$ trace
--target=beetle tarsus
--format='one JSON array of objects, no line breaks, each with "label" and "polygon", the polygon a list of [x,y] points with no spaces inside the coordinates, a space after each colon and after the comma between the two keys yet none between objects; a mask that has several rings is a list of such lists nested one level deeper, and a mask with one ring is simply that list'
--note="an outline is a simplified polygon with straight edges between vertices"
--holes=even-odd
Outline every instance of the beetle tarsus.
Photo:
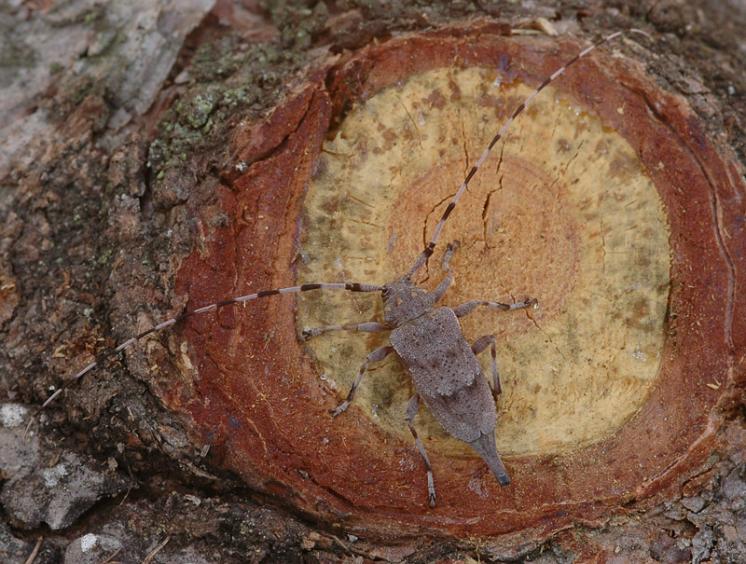
[{"label": "beetle tarsus", "polygon": [[334,409],[329,411],[331,414],[333,418],[335,418],[340,415],[344,412],[346,411],[350,404],[349,401],[345,400]]}]

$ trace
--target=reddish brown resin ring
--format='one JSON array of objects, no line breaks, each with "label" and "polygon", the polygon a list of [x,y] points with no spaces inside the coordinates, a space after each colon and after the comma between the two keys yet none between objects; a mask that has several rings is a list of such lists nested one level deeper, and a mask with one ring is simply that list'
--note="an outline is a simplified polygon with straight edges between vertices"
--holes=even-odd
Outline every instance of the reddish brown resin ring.
[{"label": "reddish brown resin ring", "polygon": [[[460,536],[505,534],[528,530],[540,537],[576,521],[593,522],[633,502],[649,503],[684,483],[714,450],[722,417],[744,380],[746,236],[746,193],[737,165],[719,154],[684,101],[658,89],[635,62],[610,56],[608,47],[576,65],[554,85],[557,95],[565,97],[627,141],[658,193],[669,231],[670,277],[657,376],[634,412],[608,436],[570,448],[506,453],[513,484],[503,489],[488,474],[483,462],[471,453],[438,446],[438,438],[429,442],[439,501],[435,510],[427,506],[425,473],[402,418],[400,435],[391,431],[357,405],[335,420],[329,413],[347,391],[340,385],[336,391],[321,377],[313,352],[298,337],[296,295],[271,298],[189,319],[178,335],[182,342],[181,381],[161,385],[159,392],[169,407],[190,417],[196,444],[210,444],[212,461],[239,474],[246,482],[327,523],[386,538],[425,533]],[[232,144],[235,158],[217,194],[217,207],[202,212],[202,242],[177,273],[177,292],[188,296],[190,309],[225,297],[317,280],[297,279],[304,238],[306,189],[320,170],[322,143],[337,129],[349,110],[390,86],[397,87],[413,76],[439,69],[484,68],[534,87],[587,44],[572,40],[530,37],[510,38],[484,27],[397,38],[348,56],[314,75],[263,124],[236,131]],[[563,307],[559,298],[545,306],[548,320]],[[540,281],[532,296],[551,291],[552,280]],[[500,124],[493,111],[485,127],[491,134]],[[556,237],[571,254],[571,235]],[[532,332],[525,317],[515,332]],[[511,341],[511,329],[498,337],[501,344]],[[556,396],[556,402],[573,402],[572,397]],[[412,219],[421,230],[423,216]],[[368,319],[338,319],[340,323]]]}]

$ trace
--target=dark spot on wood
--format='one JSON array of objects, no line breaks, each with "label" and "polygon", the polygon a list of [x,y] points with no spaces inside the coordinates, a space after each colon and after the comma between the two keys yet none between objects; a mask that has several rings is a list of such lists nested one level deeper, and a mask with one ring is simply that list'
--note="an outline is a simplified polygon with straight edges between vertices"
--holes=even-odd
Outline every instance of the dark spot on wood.
[{"label": "dark spot on wood", "polygon": [[430,103],[431,107],[438,109],[442,109],[446,104],[446,100],[442,93],[437,88],[431,92],[431,94],[425,99]]}]

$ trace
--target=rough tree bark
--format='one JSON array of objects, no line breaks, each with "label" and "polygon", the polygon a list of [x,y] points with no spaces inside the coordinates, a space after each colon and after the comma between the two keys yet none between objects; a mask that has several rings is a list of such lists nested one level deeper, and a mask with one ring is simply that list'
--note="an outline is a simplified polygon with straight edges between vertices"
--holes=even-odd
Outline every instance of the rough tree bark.
[{"label": "rough tree bark", "polygon": [[[208,393],[185,375],[195,373],[190,358],[204,331],[234,334],[237,323],[230,314],[182,330],[190,345],[166,334],[119,358],[104,358],[102,367],[72,385],[24,431],[35,410],[69,376],[103,350],[181,310],[190,300],[232,289],[209,270],[242,257],[264,288],[293,280],[264,266],[267,246],[214,259],[209,251],[221,232],[235,224],[227,212],[245,167],[261,180],[286,148],[324,141],[309,121],[313,101],[303,99],[304,88],[313,81],[344,90],[327,71],[334,58],[369,45],[384,45],[406,34],[466,25],[541,35],[552,29],[586,40],[621,28],[640,27],[655,38],[645,48],[619,47],[664,89],[685,98],[705,125],[707,138],[745,162],[746,77],[744,70],[746,11],[739,0],[538,2],[275,2],[204,0],[107,3],[89,0],[8,2],[0,7],[0,251],[0,477],[1,481],[0,561],[23,562],[34,552],[36,562],[454,561],[611,562],[746,561],[746,420],[742,339],[733,349],[731,394],[717,405],[723,416],[710,456],[673,489],[649,503],[629,502],[609,514],[501,537],[431,531],[426,535],[367,534],[359,522],[329,519],[329,508],[311,509],[287,481],[253,477],[234,453],[231,441],[214,440],[192,427],[194,393]],[[334,274],[306,268],[302,252],[319,252],[325,266],[335,262],[319,251],[331,234],[322,226],[311,226],[300,246],[273,247],[278,256],[298,252],[304,279]],[[338,341],[310,345],[314,357],[345,388],[346,357],[358,358]],[[318,187],[328,170],[299,158],[293,171],[308,167],[310,207],[329,205]],[[407,391],[378,388],[360,400],[370,415],[386,402],[394,410]],[[244,336],[258,351],[270,340],[293,338],[297,327],[288,320],[274,332]],[[518,455],[536,448],[538,432],[516,426],[510,440]],[[327,313],[312,302],[298,302],[302,323],[325,321]],[[242,219],[256,232],[263,224],[261,192]],[[404,199],[398,212],[419,217],[429,204]],[[281,319],[280,305],[264,305],[252,314]],[[356,302],[348,317],[364,316],[373,307]],[[381,427],[394,434],[396,425],[383,410]],[[514,175],[532,175],[508,159],[505,164]],[[552,246],[566,240],[547,223]],[[462,286],[474,289],[493,282],[468,279]],[[230,432],[235,421],[228,416],[216,433]],[[483,207],[463,213],[486,216],[489,197]],[[544,440],[561,451],[561,436]],[[214,401],[231,394],[216,386]],[[445,441],[441,452],[461,452]],[[438,429],[423,422],[437,443]],[[545,275],[548,280],[563,279],[560,271]],[[376,135],[351,129],[350,137]],[[196,275],[178,274],[186,263]],[[495,234],[495,246],[512,243]],[[205,364],[220,353],[207,349]],[[742,230],[727,235],[743,242]],[[365,186],[351,196],[365,199]]]}]

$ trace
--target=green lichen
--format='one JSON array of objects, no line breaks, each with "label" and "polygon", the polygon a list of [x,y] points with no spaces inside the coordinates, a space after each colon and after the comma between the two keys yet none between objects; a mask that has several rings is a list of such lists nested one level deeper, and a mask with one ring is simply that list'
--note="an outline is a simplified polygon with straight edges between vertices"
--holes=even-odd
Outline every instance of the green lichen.
[{"label": "green lichen", "polygon": [[193,56],[190,72],[197,82],[211,82],[226,78],[232,75],[240,68],[243,57],[238,41],[235,37],[230,36],[214,42],[201,45]]},{"label": "green lichen", "polygon": [[97,263],[102,266],[108,264],[111,260],[114,254],[114,250],[111,248],[107,248],[102,251],[97,258]]},{"label": "green lichen", "polygon": [[327,6],[323,1],[315,3],[313,7],[309,7],[309,3],[281,0],[266,0],[261,4],[269,13],[271,18],[280,31],[281,43],[286,46],[302,49],[310,47],[314,39],[320,35],[326,29],[329,13]]},{"label": "green lichen", "polygon": [[178,115],[180,123],[193,129],[200,129],[204,127],[220,99],[221,95],[218,89],[214,88],[195,94],[190,98],[179,101],[176,105],[175,110]]},{"label": "green lichen", "polygon": [[244,106],[248,106],[255,101],[254,95],[249,87],[242,86],[240,87],[226,89],[223,93],[223,97],[222,102],[225,109],[235,109]]},{"label": "green lichen", "polygon": [[158,127],[158,135],[149,147],[148,166],[156,183],[170,181],[168,171],[175,167],[183,167],[193,155],[204,155],[212,149],[224,146],[227,123],[239,116],[253,121],[265,110],[275,105],[289,79],[305,62],[305,56],[292,49],[284,49],[279,43],[265,43],[248,45],[238,37],[229,36],[199,47],[186,71],[191,80],[185,91],[164,116]]},{"label": "green lichen", "polygon": [[101,17],[101,13],[95,9],[86,13],[83,17],[83,23],[86,25],[90,25],[97,21]]}]

